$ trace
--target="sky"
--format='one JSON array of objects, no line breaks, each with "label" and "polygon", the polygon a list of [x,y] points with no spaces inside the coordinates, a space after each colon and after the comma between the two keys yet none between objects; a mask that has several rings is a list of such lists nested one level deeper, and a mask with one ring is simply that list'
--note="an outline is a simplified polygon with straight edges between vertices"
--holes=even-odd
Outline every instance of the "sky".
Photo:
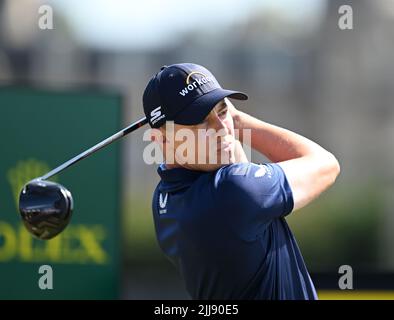
[{"label": "sky", "polygon": [[185,33],[192,30],[200,30],[204,32],[209,32],[244,21],[258,10],[262,11],[267,10],[273,11],[293,20],[301,22],[308,21],[312,22],[323,12],[325,0],[137,0],[52,0],[44,2],[52,5],[55,12],[59,9],[67,19],[73,32],[79,41],[90,46],[104,49],[109,48],[113,50],[132,49],[149,49],[168,46],[174,43]]}]

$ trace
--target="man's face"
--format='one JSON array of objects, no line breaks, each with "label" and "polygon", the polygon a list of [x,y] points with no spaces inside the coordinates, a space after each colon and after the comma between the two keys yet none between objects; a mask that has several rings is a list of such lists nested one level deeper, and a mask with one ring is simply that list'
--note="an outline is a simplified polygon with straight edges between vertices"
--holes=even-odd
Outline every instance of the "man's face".
[{"label": "man's face", "polygon": [[[232,117],[229,111],[231,102],[226,98],[217,103],[216,105],[202,122],[196,125],[186,125],[174,124],[174,137],[169,135],[168,125],[164,126],[160,130],[165,138],[162,147],[167,167],[182,166],[189,169],[203,171],[212,171],[217,169],[224,165],[235,162],[234,151],[234,125]],[[176,164],[172,166],[171,162],[172,158]]]}]

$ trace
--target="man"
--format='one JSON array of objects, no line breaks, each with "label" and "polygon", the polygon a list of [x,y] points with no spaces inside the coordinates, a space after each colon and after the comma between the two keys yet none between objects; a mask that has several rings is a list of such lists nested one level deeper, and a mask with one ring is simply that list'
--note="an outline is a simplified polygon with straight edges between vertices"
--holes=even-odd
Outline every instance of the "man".
[{"label": "man", "polygon": [[[212,74],[204,67],[189,63],[165,66],[149,81],[143,96],[144,111],[152,128],[152,139],[160,145],[165,161],[158,169],[161,180],[154,192],[152,206],[157,239],[166,256],[175,264],[185,282],[188,291],[193,299],[317,299],[317,295],[294,237],[285,220],[285,216],[305,206],[333,184],[340,171],[338,162],[332,154],[308,139],[288,130],[266,123],[236,109],[228,98],[247,100],[245,93],[223,89]],[[261,165],[248,162],[241,144],[247,132],[251,134],[251,147],[264,155],[272,162]],[[182,133],[182,139],[176,139],[179,133],[185,130],[191,134]],[[235,135],[235,130],[240,130],[238,141]],[[215,143],[208,142],[212,137],[216,138]]]}]

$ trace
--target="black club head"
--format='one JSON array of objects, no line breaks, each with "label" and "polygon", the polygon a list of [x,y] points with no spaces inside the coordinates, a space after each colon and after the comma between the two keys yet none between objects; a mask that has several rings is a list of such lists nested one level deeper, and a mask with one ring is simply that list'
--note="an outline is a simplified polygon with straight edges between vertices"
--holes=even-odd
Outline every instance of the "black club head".
[{"label": "black club head", "polygon": [[19,203],[19,210],[24,224],[30,233],[40,239],[49,240],[57,235],[66,228],[72,216],[73,204],[73,199],[71,193],[63,186],[57,183],[38,179],[31,181],[24,186],[20,194]]}]

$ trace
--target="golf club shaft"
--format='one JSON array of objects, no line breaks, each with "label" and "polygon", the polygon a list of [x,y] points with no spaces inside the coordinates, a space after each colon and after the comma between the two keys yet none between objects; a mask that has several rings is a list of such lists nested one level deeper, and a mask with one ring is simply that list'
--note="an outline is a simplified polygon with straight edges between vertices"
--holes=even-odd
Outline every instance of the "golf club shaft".
[{"label": "golf club shaft", "polygon": [[37,179],[46,180],[83,159],[87,157],[122,137],[134,131],[147,123],[148,121],[146,117],[144,117],[125,128],[85,151],[71,159],[49,172]]}]

